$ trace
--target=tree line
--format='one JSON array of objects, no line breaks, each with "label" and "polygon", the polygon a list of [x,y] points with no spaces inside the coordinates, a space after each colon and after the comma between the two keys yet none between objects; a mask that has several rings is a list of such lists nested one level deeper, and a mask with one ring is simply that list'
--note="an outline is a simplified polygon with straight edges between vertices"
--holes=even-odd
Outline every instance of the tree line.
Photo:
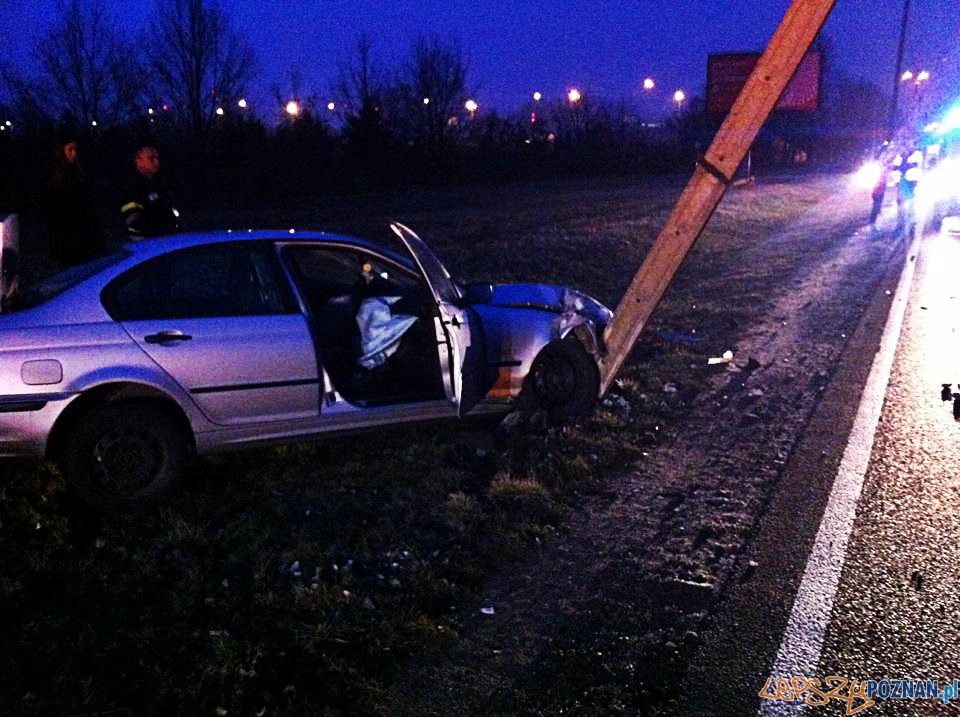
[{"label": "tree line", "polygon": [[[319,191],[364,189],[393,184],[488,181],[591,172],[658,172],[686,168],[708,145],[721,119],[708,114],[697,96],[660,125],[647,124],[626,104],[584,96],[579,102],[544,101],[510,115],[470,112],[463,103],[472,93],[469,62],[456,40],[426,35],[414,39],[406,59],[388,73],[377,63],[370,39],[360,36],[352,53],[339,68],[335,89],[341,109],[336,123],[295,71],[283,93],[276,86],[277,117],[265,119],[234,110],[257,75],[253,49],[217,0],[157,0],[140,42],[117,29],[101,0],[66,0],[56,21],[34,49],[40,73],[27,77],[17,68],[0,64],[0,122],[12,122],[0,135],[0,203],[16,204],[31,185],[28,170],[39,171],[44,148],[57,134],[70,133],[82,142],[86,164],[107,184],[129,168],[133,147],[148,141],[160,147],[169,173],[195,197],[227,201],[274,198]],[[813,115],[773,118],[756,149],[768,162],[789,164],[799,156],[826,160],[858,149],[872,132],[860,125],[845,127],[843,111],[824,102],[830,109]],[[856,85],[860,103],[852,116],[864,118],[864,105],[882,105],[882,92]],[[299,100],[295,114],[278,109],[291,96]],[[833,91],[849,93],[854,82],[840,79]]]}]

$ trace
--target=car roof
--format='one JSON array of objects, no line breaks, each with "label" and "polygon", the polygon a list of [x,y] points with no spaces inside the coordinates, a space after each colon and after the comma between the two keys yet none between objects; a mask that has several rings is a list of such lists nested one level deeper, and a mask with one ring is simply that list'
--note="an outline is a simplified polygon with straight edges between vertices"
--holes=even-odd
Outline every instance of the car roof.
[{"label": "car roof", "polygon": [[123,246],[139,261],[178,249],[225,242],[244,241],[272,241],[295,242],[299,241],[338,244],[347,244],[386,255],[402,263],[411,264],[411,258],[401,245],[399,240],[392,242],[355,237],[312,230],[286,229],[267,230],[261,229],[227,229],[212,231],[190,232],[147,238],[127,243]]}]

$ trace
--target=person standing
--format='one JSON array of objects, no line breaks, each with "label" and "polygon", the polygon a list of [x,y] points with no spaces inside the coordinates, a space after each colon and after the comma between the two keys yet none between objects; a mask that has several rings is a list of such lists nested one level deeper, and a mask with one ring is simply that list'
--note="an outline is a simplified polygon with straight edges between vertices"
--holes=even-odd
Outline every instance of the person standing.
[{"label": "person standing", "polygon": [[85,179],[79,158],[79,146],[74,138],[66,138],[56,144],[46,195],[46,212],[50,257],[62,268],[85,262],[101,253],[105,250],[104,234],[98,218],[92,194]]},{"label": "person standing", "polygon": [[877,221],[881,213],[884,199],[888,182],[888,165],[884,158],[880,158],[880,170],[878,178],[871,192],[872,206],[869,223],[873,232],[877,231]]},{"label": "person standing", "polygon": [[915,200],[916,188],[922,172],[923,153],[918,149],[908,149],[896,159],[899,171],[898,178],[898,193],[897,198],[898,214],[897,233],[906,236],[911,236],[915,226]]},{"label": "person standing", "polygon": [[129,239],[138,240],[149,237],[179,232],[182,228],[179,211],[174,206],[172,196],[166,188],[160,175],[160,162],[158,150],[153,145],[144,145],[134,153],[134,163],[136,171],[126,190],[121,208],[121,214],[127,229]]}]

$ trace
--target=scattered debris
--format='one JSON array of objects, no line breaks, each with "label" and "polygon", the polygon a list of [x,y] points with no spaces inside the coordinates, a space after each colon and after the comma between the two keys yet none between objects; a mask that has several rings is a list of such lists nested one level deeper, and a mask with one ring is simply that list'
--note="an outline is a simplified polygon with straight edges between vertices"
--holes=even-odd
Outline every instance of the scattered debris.
[{"label": "scattered debris", "polygon": [[730,350],[726,350],[721,357],[712,357],[707,360],[708,365],[724,364],[732,362],[733,356],[733,352]]},{"label": "scattered debris", "polygon": [[494,615],[495,613],[495,608],[492,606],[485,606],[487,607],[482,607],[480,610],[482,614],[489,615]]}]

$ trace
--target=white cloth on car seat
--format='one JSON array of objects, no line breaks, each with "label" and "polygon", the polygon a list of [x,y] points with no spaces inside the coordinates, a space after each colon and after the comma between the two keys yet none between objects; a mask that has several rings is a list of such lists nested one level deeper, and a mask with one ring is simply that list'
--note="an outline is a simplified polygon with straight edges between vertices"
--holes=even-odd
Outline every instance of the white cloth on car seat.
[{"label": "white cloth on car seat", "polygon": [[371,369],[383,364],[397,350],[402,336],[411,325],[416,322],[417,317],[400,314],[392,315],[390,306],[400,300],[398,296],[384,297],[377,296],[364,299],[358,310],[357,317],[360,333],[361,355],[357,362],[364,368]]}]

